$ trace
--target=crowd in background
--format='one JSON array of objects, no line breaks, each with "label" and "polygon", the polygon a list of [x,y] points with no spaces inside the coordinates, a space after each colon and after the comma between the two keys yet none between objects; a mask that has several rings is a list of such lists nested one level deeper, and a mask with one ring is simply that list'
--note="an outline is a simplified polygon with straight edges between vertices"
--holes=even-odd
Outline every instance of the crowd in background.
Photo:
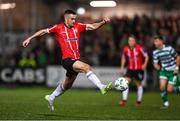
[{"label": "crowd in background", "polygon": [[[173,16],[162,16],[159,18],[151,18],[145,15],[141,16],[136,15],[132,18],[127,17],[129,16],[115,17],[111,18],[111,22],[107,24],[100,29],[95,31],[87,31],[81,34],[80,48],[82,60],[88,63],[93,66],[120,66],[120,59],[123,46],[127,44],[127,39],[129,34],[135,34],[138,43],[142,44],[145,49],[151,57],[152,51],[154,49],[153,44],[153,36],[157,34],[161,34],[163,36],[165,43],[171,45],[175,48],[178,53],[180,52],[180,16],[175,17]],[[55,36],[52,34],[47,36],[34,40],[31,45],[28,49],[24,49],[20,47],[13,51],[7,58],[3,65],[18,66],[22,67],[24,66],[37,67],[35,66],[57,65],[61,65],[61,52],[57,44]],[[82,18],[79,20],[83,22],[89,21],[94,22],[89,17],[87,18]],[[148,67],[151,68],[152,66]]]}]

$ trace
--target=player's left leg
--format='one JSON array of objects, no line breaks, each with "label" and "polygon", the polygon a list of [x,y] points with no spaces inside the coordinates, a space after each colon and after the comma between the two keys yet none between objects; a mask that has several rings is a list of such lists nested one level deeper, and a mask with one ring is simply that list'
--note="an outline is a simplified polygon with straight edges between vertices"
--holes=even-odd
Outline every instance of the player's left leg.
[{"label": "player's left leg", "polygon": [[174,86],[174,89],[173,89],[175,93],[180,93],[180,86]]},{"label": "player's left leg", "polygon": [[178,76],[176,74],[175,76],[173,72],[169,72],[169,79],[168,84],[169,86],[167,88],[168,92],[180,93],[180,87],[179,83],[180,83],[178,80]]},{"label": "player's left leg", "polygon": [[77,76],[75,75],[69,77],[68,78],[67,76],[63,84],[59,84],[52,94],[50,95],[50,99],[53,100],[55,99],[55,97],[62,95],[65,91],[71,88],[73,83]]},{"label": "player's left leg", "polygon": [[177,75],[174,75],[173,80],[174,81],[175,81],[174,89],[173,89],[175,93],[180,93],[180,81],[178,77],[178,73]]},{"label": "player's left leg", "polygon": [[143,93],[143,88],[142,81],[144,78],[144,71],[142,70],[137,70],[133,73],[135,74],[134,77],[136,81],[137,91],[137,97],[136,106],[140,106],[142,101]]},{"label": "player's left leg", "polygon": [[73,65],[73,67],[74,71],[82,73],[85,73],[88,79],[89,80],[94,84],[100,89],[102,94],[108,93],[106,92],[112,88],[112,82],[111,82],[107,85],[106,85],[102,83],[101,82],[98,78],[93,72],[91,69],[91,67],[87,64],[81,61],[77,60]]},{"label": "player's left leg", "polygon": [[71,76],[67,77],[69,76],[67,76],[63,84],[59,84],[55,90],[54,90],[52,94],[44,96],[46,97],[44,98],[48,101],[50,109],[52,110],[50,111],[54,111],[54,104],[53,106],[55,98],[61,95],[67,90],[72,87],[72,85],[77,76],[78,75],[73,75]]},{"label": "player's left leg", "polygon": [[137,91],[137,99],[136,106],[140,106],[142,101],[143,93],[143,86],[141,82],[142,81],[136,81]]},{"label": "player's left leg", "polygon": [[174,85],[168,83],[167,87],[167,91],[170,93],[173,92]]}]

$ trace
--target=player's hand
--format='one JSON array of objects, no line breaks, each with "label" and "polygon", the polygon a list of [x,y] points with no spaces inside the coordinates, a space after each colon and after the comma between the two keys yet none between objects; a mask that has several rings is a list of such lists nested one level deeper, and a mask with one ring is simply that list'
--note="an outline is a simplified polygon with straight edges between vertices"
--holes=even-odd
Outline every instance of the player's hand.
[{"label": "player's hand", "polygon": [[120,68],[120,74],[124,75],[125,71],[124,68]]},{"label": "player's hand", "polygon": [[146,69],[146,65],[143,64],[142,66],[142,70],[145,70]]},{"label": "player's hand", "polygon": [[110,19],[106,17],[102,19],[104,20],[102,21],[106,21],[104,22],[106,23],[110,22]]},{"label": "player's hand", "polygon": [[175,67],[174,72],[174,74],[178,74],[179,68],[180,67]]},{"label": "player's hand", "polygon": [[32,39],[27,38],[29,39],[24,40],[22,44],[23,47],[26,47],[30,44],[31,40]]},{"label": "player's hand", "polygon": [[153,65],[156,70],[159,71],[161,69],[160,65],[156,64]]}]

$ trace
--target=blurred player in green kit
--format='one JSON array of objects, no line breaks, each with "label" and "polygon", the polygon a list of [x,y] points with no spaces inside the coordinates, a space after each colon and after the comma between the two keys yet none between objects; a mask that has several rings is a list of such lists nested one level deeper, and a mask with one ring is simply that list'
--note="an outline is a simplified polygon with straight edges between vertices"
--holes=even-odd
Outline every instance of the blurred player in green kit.
[{"label": "blurred player in green kit", "polygon": [[163,101],[163,107],[166,108],[169,106],[168,95],[167,91],[168,92],[180,92],[180,86],[175,86],[177,82],[177,76],[179,69],[179,57],[177,53],[174,48],[170,46],[166,46],[162,37],[163,36],[155,36],[154,39],[154,44],[156,48],[157,49],[153,51],[153,64],[155,69],[159,71],[159,72],[160,85],[161,97]]}]

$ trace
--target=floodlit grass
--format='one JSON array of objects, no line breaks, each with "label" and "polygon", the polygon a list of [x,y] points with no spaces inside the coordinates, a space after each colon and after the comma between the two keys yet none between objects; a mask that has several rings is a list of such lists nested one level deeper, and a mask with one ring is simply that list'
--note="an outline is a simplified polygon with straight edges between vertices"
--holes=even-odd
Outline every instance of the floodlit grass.
[{"label": "floodlit grass", "polygon": [[22,88],[10,89],[4,88],[0,88],[0,120],[10,119],[25,120],[23,119],[36,120],[50,120],[54,119],[58,120],[63,119],[69,120],[73,119],[82,120],[80,119],[87,120],[112,120],[135,119],[139,119],[143,120],[148,119],[163,119],[161,120],[168,119],[166,120],[173,119],[180,119],[180,94],[173,94],[169,95],[170,103],[170,107],[167,109],[160,109],[162,104],[161,99],[159,93],[151,92],[145,92],[143,99],[143,103],[141,107],[136,107],[135,105],[136,97],[136,93],[130,92],[128,103],[125,107],[120,107],[118,104],[120,97],[120,92],[114,91],[109,92],[107,95],[102,95],[98,90],[72,89],[65,93],[62,97],[58,97],[55,102],[55,111],[51,112],[47,107],[47,103],[44,99],[44,95],[51,93],[53,89],[41,87],[30,87],[26,88]]}]

